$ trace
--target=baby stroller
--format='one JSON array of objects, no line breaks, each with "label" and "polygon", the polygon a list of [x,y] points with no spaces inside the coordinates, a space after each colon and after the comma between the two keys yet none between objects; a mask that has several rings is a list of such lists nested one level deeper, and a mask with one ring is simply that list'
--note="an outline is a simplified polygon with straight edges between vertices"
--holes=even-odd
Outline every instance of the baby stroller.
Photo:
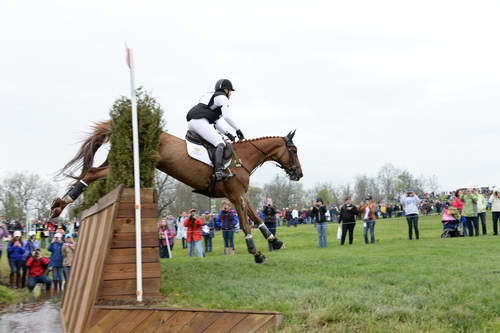
[{"label": "baby stroller", "polygon": [[463,233],[459,230],[459,221],[455,220],[451,220],[453,221],[444,221],[443,228],[443,233],[441,234],[441,238],[442,238],[463,237]]}]

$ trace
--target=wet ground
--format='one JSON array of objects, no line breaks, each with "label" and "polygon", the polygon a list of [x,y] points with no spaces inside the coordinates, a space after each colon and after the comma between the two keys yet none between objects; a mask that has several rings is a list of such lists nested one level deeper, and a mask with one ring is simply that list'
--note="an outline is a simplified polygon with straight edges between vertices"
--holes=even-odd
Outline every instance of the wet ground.
[{"label": "wet ground", "polygon": [[62,331],[59,315],[59,307],[52,298],[48,297],[40,296],[24,303],[8,307],[4,309],[0,312],[0,333],[6,333],[10,332],[21,333],[61,333]]}]

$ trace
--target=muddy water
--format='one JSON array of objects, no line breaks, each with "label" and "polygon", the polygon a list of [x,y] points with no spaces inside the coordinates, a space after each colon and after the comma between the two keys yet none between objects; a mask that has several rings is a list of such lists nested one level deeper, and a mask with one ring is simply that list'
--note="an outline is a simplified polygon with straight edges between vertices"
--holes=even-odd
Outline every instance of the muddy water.
[{"label": "muddy water", "polygon": [[62,332],[59,316],[59,307],[50,299],[41,297],[19,305],[9,307],[3,310],[0,314],[0,332],[3,333],[13,332],[18,333],[60,333]]}]

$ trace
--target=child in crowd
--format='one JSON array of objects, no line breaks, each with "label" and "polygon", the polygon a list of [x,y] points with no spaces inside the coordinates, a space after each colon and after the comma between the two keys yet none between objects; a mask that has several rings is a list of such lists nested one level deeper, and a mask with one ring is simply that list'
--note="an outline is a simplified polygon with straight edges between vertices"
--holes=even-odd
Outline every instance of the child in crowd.
[{"label": "child in crowd", "polygon": [[52,277],[55,291],[57,292],[62,290],[63,272],[63,263],[62,246],[63,248],[62,233],[55,233],[53,240],[48,249],[51,254],[49,268],[52,272]]},{"label": "child in crowd", "polygon": [[66,283],[70,282],[69,281],[69,277],[73,259],[75,251],[75,245],[73,241],[72,234],[69,233],[64,236],[65,240],[65,241],[62,247],[63,265],[63,274],[65,282]]}]

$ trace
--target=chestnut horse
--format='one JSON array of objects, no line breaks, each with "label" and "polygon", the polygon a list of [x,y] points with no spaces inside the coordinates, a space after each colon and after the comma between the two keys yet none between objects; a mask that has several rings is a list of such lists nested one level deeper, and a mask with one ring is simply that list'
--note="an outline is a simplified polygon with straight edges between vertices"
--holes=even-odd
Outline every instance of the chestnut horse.
[{"label": "chestnut horse", "polygon": [[[283,137],[266,137],[240,141],[232,144],[240,163],[229,169],[235,176],[225,181],[220,181],[215,183],[212,191],[208,191],[213,171],[212,167],[191,158],[187,153],[186,142],[178,137],[165,133],[160,134],[159,158],[156,168],[189,186],[197,192],[211,197],[220,198],[225,197],[230,200],[236,209],[241,227],[245,234],[248,252],[253,255],[257,263],[263,263],[266,257],[256,249],[252,236],[249,218],[255,223],[265,238],[270,241],[274,249],[279,249],[284,245],[268,229],[258,215],[255,209],[249,202],[245,195],[249,187],[250,177],[254,170],[265,162],[270,161],[276,162],[289,176],[291,180],[298,181],[303,175],[297,153],[297,149],[293,142],[295,131]],[[111,121],[95,124],[93,132],[83,144],[76,156],[62,169],[61,173],[66,175],[71,169],[82,168],[80,176],[69,176],[77,180],[62,199],[56,199],[52,206],[52,217],[58,217],[64,208],[78,197],[90,183],[107,176],[109,169],[106,161],[100,167],[92,167],[94,155],[98,148],[110,139],[111,131]]]}]

